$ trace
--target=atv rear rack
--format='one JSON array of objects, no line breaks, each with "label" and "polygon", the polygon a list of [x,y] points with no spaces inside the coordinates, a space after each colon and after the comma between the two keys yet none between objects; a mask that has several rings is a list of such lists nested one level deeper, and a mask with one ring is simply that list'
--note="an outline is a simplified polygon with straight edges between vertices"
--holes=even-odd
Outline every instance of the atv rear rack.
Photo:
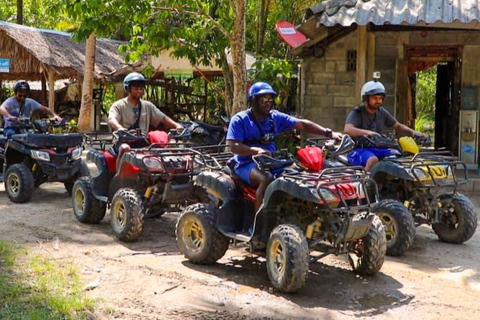
[{"label": "atv rear rack", "polygon": [[[365,211],[370,211],[373,202],[379,199],[379,194],[378,187],[374,180],[370,178],[368,174],[363,167],[358,166],[354,167],[328,168],[323,170],[318,174],[288,171],[281,176],[290,179],[295,179],[299,180],[303,183],[308,183],[316,185],[317,194],[330,211],[337,212],[341,212],[350,211],[354,212]],[[357,184],[362,187],[356,189],[357,197],[354,199],[347,199],[341,189],[341,186],[347,184]],[[335,191],[333,194],[341,199],[334,208],[324,196],[321,191],[323,189],[332,192],[331,185]],[[370,199],[371,194],[367,191],[373,189],[374,193],[373,196],[377,199]],[[359,192],[363,192],[366,201],[362,201]],[[350,200],[357,200],[354,206]]]},{"label": "atv rear rack", "polygon": [[[466,164],[458,160],[458,158],[452,155],[450,151],[436,151],[432,152],[422,152],[417,154],[411,158],[395,159],[388,160],[409,168],[416,181],[422,184],[422,188],[455,188],[468,182],[468,172]],[[441,178],[437,177],[439,168],[441,167],[445,170],[446,178]],[[428,178],[423,178],[419,176],[419,172],[426,174]],[[458,177],[456,173],[456,169],[460,169],[462,172]],[[451,179],[449,177],[451,173]]]}]

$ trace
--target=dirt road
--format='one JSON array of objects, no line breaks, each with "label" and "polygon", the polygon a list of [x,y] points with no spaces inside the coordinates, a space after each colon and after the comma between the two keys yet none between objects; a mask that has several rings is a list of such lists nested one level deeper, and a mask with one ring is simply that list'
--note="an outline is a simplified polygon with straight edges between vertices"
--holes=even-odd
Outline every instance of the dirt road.
[{"label": "dirt road", "polygon": [[[145,231],[138,242],[131,244],[120,243],[111,234],[108,215],[100,225],[82,225],[74,218],[69,198],[62,184],[44,184],[37,190],[31,202],[23,205],[12,204],[8,199],[2,185],[0,189],[0,239],[13,241],[30,247],[31,251],[62,261],[74,261],[80,268],[81,279],[90,289],[87,294],[98,299],[97,318],[102,319],[362,319],[477,319],[480,312],[480,231],[464,245],[451,245],[439,242],[430,227],[418,227],[414,246],[405,256],[397,258],[388,257],[380,273],[370,279],[355,276],[344,257],[328,257],[312,266],[306,286],[299,293],[291,295],[277,293],[272,290],[267,277],[264,259],[249,254],[243,246],[233,248],[214,266],[197,266],[190,263],[178,252],[174,231],[177,214],[167,214],[160,218],[147,221]],[[478,208],[480,197],[473,202]]]}]

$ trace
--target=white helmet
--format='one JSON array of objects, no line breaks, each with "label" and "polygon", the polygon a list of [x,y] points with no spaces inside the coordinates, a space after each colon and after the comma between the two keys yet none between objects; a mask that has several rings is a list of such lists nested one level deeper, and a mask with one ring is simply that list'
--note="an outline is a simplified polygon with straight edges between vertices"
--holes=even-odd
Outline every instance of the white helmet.
[{"label": "white helmet", "polygon": [[386,94],[386,90],[383,84],[375,80],[366,83],[362,86],[361,91],[361,97],[362,101],[365,101],[365,97],[367,96],[374,95],[381,95],[385,96]]}]

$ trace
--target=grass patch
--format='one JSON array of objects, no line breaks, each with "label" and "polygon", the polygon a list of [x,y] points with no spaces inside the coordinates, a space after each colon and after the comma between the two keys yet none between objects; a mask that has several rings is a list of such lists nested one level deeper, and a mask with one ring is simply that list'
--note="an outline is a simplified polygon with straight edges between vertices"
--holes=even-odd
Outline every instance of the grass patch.
[{"label": "grass patch", "polygon": [[71,262],[53,262],[44,257],[29,255],[27,250],[15,245],[0,240],[0,319],[89,319],[94,309],[94,300],[84,297],[82,285],[79,280],[77,267]]}]

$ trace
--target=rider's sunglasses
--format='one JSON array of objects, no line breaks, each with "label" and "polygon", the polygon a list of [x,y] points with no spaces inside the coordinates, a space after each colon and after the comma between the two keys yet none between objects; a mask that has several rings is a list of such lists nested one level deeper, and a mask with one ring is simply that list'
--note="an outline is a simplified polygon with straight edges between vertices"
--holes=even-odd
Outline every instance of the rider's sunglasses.
[{"label": "rider's sunglasses", "polygon": [[23,99],[27,97],[27,95],[25,94],[18,94],[17,97],[21,99]]},{"label": "rider's sunglasses", "polygon": [[273,103],[274,99],[273,98],[261,97],[259,98],[260,102],[265,103]]}]

